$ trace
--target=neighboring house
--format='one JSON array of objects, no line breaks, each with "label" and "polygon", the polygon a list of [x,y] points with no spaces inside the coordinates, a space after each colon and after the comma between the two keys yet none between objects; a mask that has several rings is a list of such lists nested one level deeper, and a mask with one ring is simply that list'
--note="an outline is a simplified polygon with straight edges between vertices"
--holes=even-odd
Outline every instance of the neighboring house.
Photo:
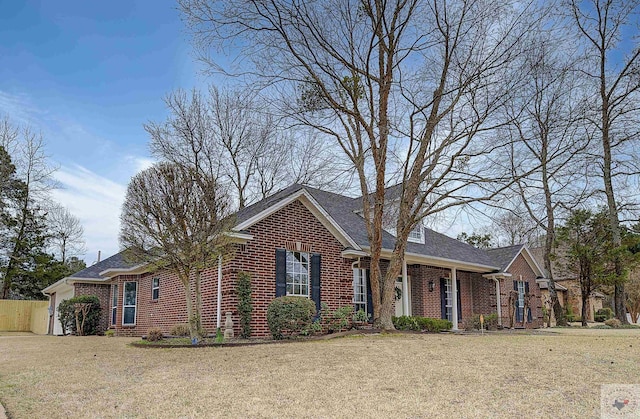
[{"label": "neighboring house", "polygon": [[[553,277],[556,285],[556,289],[559,301],[563,308],[569,307],[572,314],[577,317],[581,317],[582,303],[581,287],[576,273],[571,272],[566,266],[566,259],[560,252],[552,262]],[[594,321],[594,317],[596,312],[603,307],[606,296],[598,291],[593,291],[587,301],[588,306],[587,311],[587,321]],[[531,248],[531,252],[535,257],[539,265],[544,266],[543,255],[544,247]],[[548,285],[548,281],[544,280],[539,284],[542,292],[543,303],[550,300]],[[551,310],[551,322],[555,324],[555,316]]]},{"label": "neighboring house", "polygon": [[[372,313],[372,306],[369,279],[369,246],[364,221],[360,213],[362,199],[348,197],[300,185],[293,185],[238,212],[232,234],[235,238],[234,253],[225,256],[220,264],[205,271],[202,276],[203,326],[211,333],[219,323],[217,290],[219,275],[222,279],[220,305],[222,317],[230,311],[238,333],[240,328],[237,310],[236,283],[238,271],[251,273],[254,305],[252,324],[253,335],[259,337],[269,335],[266,319],[267,306],[276,296],[297,295],[313,299],[318,309],[323,301],[332,309],[347,305]],[[395,314],[446,318],[452,321],[456,330],[474,315],[501,312],[500,323],[509,327],[509,295],[513,289],[517,298],[516,327],[538,327],[542,325],[540,290],[535,280],[543,275],[525,245],[487,251],[481,250],[419,225],[410,235],[402,271],[397,280]],[[102,329],[112,329],[119,335],[138,336],[146,334],[150,328],[157,327],[167,334],[175,324],[187,323],[183,287],[176,276],[167,271],[149,272],[145,266],[127,263],[119,253],[48,287],[43,292],[50,296],[53,315],[50,333],[58,334],[62,331],[57,320],[57,306],[61,300],[80,294],[96,294],[101,299],[103,312]],[[384,231],[382,258],[391,256],[395,239],[391,233]],[[531,297],[530,310],[524,314],[523,303],[527,291]],[[382,260],[381,269],[385,270],[389,260]]]}]

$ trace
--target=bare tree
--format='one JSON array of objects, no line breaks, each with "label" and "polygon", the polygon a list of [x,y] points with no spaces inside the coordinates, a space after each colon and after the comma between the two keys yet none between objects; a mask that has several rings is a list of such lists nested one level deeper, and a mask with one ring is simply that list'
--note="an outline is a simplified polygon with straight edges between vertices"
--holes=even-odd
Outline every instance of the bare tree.
[{"label": "bare tree", "polygon": [[31,250],[39,249],[44,243],[44,214],[41,207],[42,202],[54,185],[51,174],[56,170],[49,163],[42,135],[36,132],[29,126],[20,127],[11,123],[8,118],[3,118],[0,122],[0,147],[4,148],[12,158],[16,176],[22,183],[20,193],[15,196],[11,227],[8,233],[7,248],[2,250],[4,262],[1,271],[3,278],[2,298],[8,298],[13,279],[17,275],[21,265],[30,254]]},{"label": "bare tree", "polygon": [[78,256],[86,251],[84,237],[84,229],[79,219],[75,216],[66,208],[58,204],[52,203],[47,212],[47,224],[49,231],[51,245],[55,250],[61,262],[66,263],[69,258]]},{"label": "bare tree", "polygon": [[[290,117],[334,139],[347,157],[356,172],[362,196],[363,216],[368,235],[375,326],[393,330],[391,319],[395,282],[401,268],[409,233],[422,219],[451,207],[489,198],[494,195],[491,154],[499,145],[499,137],[489,139],[492,128],[501,123],[493,117],[520,78],[512,70],[512,63],[522,51],[526,29],[523,17],[536,16],[530,5],[521,2],[412,0],[384,1],[358,1],[328,0],[323,2],[179,0],[179,6],[204,60],[214,66],[208,55],[210,48],[239,43],[244,46],[242,63],[254,65],[243,69],[244,75],[263,81],[284,95],[283,108]],[[392,177],[402,183],[400,196],[393,204],[397,213],[395,242],[387,271],[383,276],[379,265],[382,255],[382,235],[387,181]]]},{"label": "bare tree", "polygon": [[[622,245],[620,218],[622,204],[630,205],[624,201],[624,195],[630,176],[637,176],[639,169],[638,143],[639,137],[637,122],[640,115],[638,103],[640,88],[640,47],[630,39],[632,33],[631,26],[637,23],[640,1],[636,0],[591,0],[587,1],[569,0],[568,5],[575,28],[581,37],[587,62],[581,73],[589,83],[591,88],[589,121],[591,134],[599,141],[601,148],[591,155],[601,177],[607,204],[609,222],[613,237],[613,245],[618,248]],[[624,286],[626,279],[625,268],[620,259],[615,264],[618,279],[614,287],[614,301],[616,317],[623,323],[627,323]]]},{"label": "bare tree", "polygon": [[569,47],[560,40],[562,34],[543,34],[525,61],[525,68],[530,77],[522,86],[521,94],[508,104],[507,112],[512,116],[509,133],[513,138],[510,156],[510,170],[516,180],[514,185],[515,201],[512,206],[519,209],[520,214],[515,213],[508,221],[514,225],[523,224],[516,219],[522,217],[544,232],[543,261],[547,273],[550,298],[557,324],[566,325],[564,311],[558,300],[551,264],[556,233],[556,219],[588,198],[589,185],[585,180],[587,176],[584,153],[588,144],[587,137],[579,130],[581,101],[579,85]]},{"label": "bare tree", "polygon": [[208,177],[192,168],[171,163],[161,162],[135,175],[129,184],[121,218],[120,244],[127,250],[127,256],[130,260],[146,262],[152,270],[164,268],[175,273],[184,286],[191,338],[200,338],[203,333],[201,320],[202,300],[200,284],[202,271],[215,264],[219,256],[225,253],[229,241],[225,233],[232,225],[232,220],[229,216],[229,202],[227,194],[217,178]]},{"label": "bare tree", "polygon": [[211,85],[206,96],[195,90],[190,95],[180,89],[170,94],[164,99],[171,114],[165,123],[147,123],[145,128],[151,137],[151,150],[156,157],[179,164],[193,166],[217,176],[232,187],[238,201],[238,207],[242,208],[294,182],[320,186],[334,181],[338,173],[343,173],[332,156],[315,137],[289,133],[279,125],[266,104],[256,99],[255,92],[250,89],[220,89]]}]

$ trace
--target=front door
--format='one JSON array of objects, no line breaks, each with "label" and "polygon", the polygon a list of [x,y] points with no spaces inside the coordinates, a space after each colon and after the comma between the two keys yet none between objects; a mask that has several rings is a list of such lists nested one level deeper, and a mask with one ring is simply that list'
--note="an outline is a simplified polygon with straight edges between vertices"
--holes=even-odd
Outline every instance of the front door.
[{"label": "front door", "polygon": [[409,303],[408,305],[409,311],[406,313],[404,313],[402,299],[403,301],[402,286],[402,277],[398,277],[395,284],[395,316],[399,317],[404,315],[409,316],[411,315],[411,280],[410,276],[407,277],[408,299]]}]

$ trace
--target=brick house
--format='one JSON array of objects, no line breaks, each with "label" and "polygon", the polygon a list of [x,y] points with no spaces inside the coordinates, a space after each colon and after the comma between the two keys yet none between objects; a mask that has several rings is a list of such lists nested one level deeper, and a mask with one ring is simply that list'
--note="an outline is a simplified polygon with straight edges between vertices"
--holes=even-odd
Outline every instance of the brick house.
[{"label": "brick house", "polygon": [[[266,313],[269,302],[279,295],[300,295],[313,299],[318,308],[323,301],[332,309],[347,305],[372,313],[369,279],[369,248],[364,221],[359,212],[362,200],[299,185],[293,185],[263,200],[241,210],[236,215],[236,224],[232,231],[234,251],[202,274],[203,326],[210,332],[224,322],[224,313],[231,312],[238,334],[239,322],[235,289],[238,271],[251,273],[254,305],[252,327],[255,337],[268,336]],[[411,233],[401,274],[397,281],[395,315],[412,315],[450,319],[456,330],[475,314],[499,313],[501,325],[510,326],[509,294],[514,289],[516,327],[537,327],[542,325],[540,290],[536,280],[542,277],[542,271],[525,246],[515,246],[487,251],[473,247],[420,225]],[[43,292],[50,296],[52,317],[49,333],[60,334],[61,330],[57,317],[58,302],[75,295],[92,293],[99,296],[103,309],[102,329],[113,329],[118,335],[139,336],[156,326],[167,334],[173,325],[187,322],[183,287],[176,276],[166,271],[149,272],[145,266],[127,263],[119,253],[47,287]],[[383,258],[391,254],[394,241],[393,232],[384,231],[383,236]],[[524,313],[524,295],[531,295],[528,313]],[[382,260],[381,268],[386,270],[386,261]]]}]

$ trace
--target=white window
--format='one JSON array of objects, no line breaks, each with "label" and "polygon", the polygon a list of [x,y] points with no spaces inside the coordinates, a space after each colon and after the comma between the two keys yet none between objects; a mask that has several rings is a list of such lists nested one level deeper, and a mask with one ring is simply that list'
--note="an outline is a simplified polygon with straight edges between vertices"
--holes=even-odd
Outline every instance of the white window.
[{"label": "white window", "polygon": [[137,282],[124,282],[123,299],[123,318],[122,325],[135,325],[136,323],[137,290]]},{"label": "white window", "polygon": [[287,295],[309,297],[309,262],[310,260],[309,253],[303,252],[287,251],[286,256],[286,289]]},{"label": "white window", "polygon": [[424,230],[423,225],[419,223],[411,230],[408,236],[408,241],[413,242],[420,243],[424,244]]},{"label": "white window", "polygon": [[112,287],[112,306],[111,321],[111,325],[116,325],[117,319],[116,313],[117,313],[118,291],[118,286],[119,285],[115,284]]},{"label": "white window", "polygon": [[353,269],[353,281],[354,303],[354,307],[356,312],[360,310],[367,312],[367,298],[366,275],[366,269]]},{"label": "white window", "polygon": [[452,301],[453,301],[452,296],[453,298],[451,283],[451,279],[446,277],[445,282],[445,301],[446,315],[446,319],[453,322],[452,311],[453,306]]},{"label": "white window", "polygon": [[159,278],[153,278],[152,281],[152,300],[158,300],[159,296],[159,287],[160,289],[159,282]]}]

